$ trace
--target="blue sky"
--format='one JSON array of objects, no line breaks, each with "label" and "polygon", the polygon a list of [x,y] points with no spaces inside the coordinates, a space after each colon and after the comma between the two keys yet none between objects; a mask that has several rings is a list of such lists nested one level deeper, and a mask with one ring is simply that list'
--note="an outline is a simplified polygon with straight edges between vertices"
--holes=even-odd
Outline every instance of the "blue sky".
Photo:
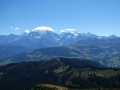
[{"label": "blue sky", "polygon": [[84,33],[90,32],[94,34],[100,35],[104,35],[106,36],[114,34],[115,35],[120,36],[120,0],[0,0],[0,34],[11,34],[9,33],[19,34],[25,31],[26,30],[30,30],[30,31],[38,27],[44,26],[52,28],[55,31],[59,33],[60,33],[60,30],[70,29],[74,29],[75,32]]}]

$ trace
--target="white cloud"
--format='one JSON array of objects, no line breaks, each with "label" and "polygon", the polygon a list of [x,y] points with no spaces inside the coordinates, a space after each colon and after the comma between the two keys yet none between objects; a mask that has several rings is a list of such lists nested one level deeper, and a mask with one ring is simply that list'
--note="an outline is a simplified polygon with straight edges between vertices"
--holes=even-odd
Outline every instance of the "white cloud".
[{"label": "white cloud", "polygon": [[50,31],[54,31],[51,27],[41,26],[42,27],[37,27],[31,31],[41,31],[42,29],[42,31],[46,30]]},{"label": "white cloud", "polygon": [[19,30],[21,28],[17,27],[10,27],[11,30]]},{"label": "white cloud", "polygon": [[74,31],[77,29],[62,29],[64,30],[60,30],[60,32],[68,32],[71,31],[69,32]]},{"label": "white cloud", "polygon": [[31,32],[29,30],[25,30],[25,34],[26,32],[27,34]]},{"label": "white cloud", "polygon": [[60,30],[60,32],[66,32],[64,30]]},{"label": "white cloud", "polygon": [[19,30],[21,28],[17,27],[13,30]]}]

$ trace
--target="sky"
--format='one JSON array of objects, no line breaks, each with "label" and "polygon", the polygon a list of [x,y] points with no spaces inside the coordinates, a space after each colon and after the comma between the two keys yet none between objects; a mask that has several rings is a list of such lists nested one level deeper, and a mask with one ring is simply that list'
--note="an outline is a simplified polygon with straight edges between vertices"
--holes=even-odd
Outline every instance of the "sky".
[{"label": "sky", "polygon": [[90,32],[97,35],[104,36],[115,35],[120,36],[120,0],[0,0],[0,35],[7,34],[7,35],[12,33],[15,34],[20,34],[26,31],[27,32],[35,30],[45,30],[45,29],[57,32],[58,33],[69,31],[81,33],[85,33]]}]

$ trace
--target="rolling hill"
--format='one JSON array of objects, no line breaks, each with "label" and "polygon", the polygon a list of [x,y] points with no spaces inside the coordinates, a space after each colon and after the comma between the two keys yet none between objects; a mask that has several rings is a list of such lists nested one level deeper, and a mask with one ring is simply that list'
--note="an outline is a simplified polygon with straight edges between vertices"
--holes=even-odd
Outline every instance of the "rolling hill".
[{"label": "rolling hill", "polygon": [[0,60],[0,65],[4,65],[9,63],[29,61],[36,61],[48,59],[56,57],[71,57],[83,59],[88,59],[96,61],[106,66],[111,67],[120,67],[120,60],[119,62],[120,54],[120,39],[118,38],[114,39],[93,39],[81,40],[78,42],[74,44],[66,46],[60,47],[55,47],[47,48],[37,49],[16,55],[2,60],[1,62]]}]

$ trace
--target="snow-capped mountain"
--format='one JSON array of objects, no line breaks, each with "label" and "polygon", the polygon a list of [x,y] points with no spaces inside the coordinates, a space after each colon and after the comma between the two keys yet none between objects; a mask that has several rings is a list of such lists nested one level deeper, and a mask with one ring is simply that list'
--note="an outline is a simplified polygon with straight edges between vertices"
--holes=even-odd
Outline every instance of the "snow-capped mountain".
[{"label": "snow-capped mountain", "polygon": [[117,38],[117,36],[113,35],[109,37],[102,36],[98,36],[91,33],[82,33],[70,32],[66,32],[59,34],[56,33],[52,31],[45,30],[43,31],[37,31],[25,32],[24,34],[20,35],[16,35],[12,34],[8,35],[0,35],[0,45],[15,45],[22,46],[33,49],[39,48],[54,47],[65,45],[71,44],[80,40],[82,40],[90,38],[95,38],[106,39]]}]

